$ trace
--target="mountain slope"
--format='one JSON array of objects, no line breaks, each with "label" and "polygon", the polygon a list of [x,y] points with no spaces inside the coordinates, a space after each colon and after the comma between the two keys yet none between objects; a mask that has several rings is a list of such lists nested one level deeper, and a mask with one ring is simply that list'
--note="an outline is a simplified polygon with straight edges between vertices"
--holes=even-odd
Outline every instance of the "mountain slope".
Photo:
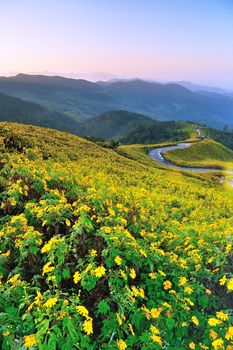
[{"label": "mountain slope", "polygon": [[98,114],[117,107],[117,101],[115,101],[110,97],[104,94],[100,86],[94,83],[83,80],[69,79],[60,77],[38,76],[21,74],[10,78],[0,77],[0,91],[4,92],[11,95],[38,103],[50,110],[61,112],[73,117],[76,119],[92,117]]},{"label": "mountain slope", "polygon": [[131,113],[126,111],[120,110],[116,110],[114,111],[109,111],[102,114],[96,117],[92,118],[81,124],[81,128],[80,130],[82,135],[89,136],[93,136],[105,139],[106,140],[114,139],[117,140],[121,138],[131,131],[138,127],[140,128],[144,125],[151,125],[155,122],[151,118],[135,113]]},{"label": "mountain slope", "polygon": [[49,109],[64,113],[73,118],[79,120],[83,120],[92,117],[109,110],[121,109],[141,114],[147,115],[155,119],[168,120],[188,120],[214,127],[223,128],[225,124],[233,128],[233,99],[232,97],[210,92],[203,92],[191,91],[177,84],[161,84],[153,82],[148,82],[140,80],[119,81],[106,83],[93,83],[83,80],[68,79],[60,77],[32,76],[20,74],[15,77],[6,78],[0,76],[0,91],[12,95],[38,103]]},{"label": "mountain slope", "polygon": [[144,123],[143,125],[137,126],[133,128],[123,135],[120,139],[121,142],[127,144],[134,144],[159,143],[165,141],[176,141],[183,140],[192,136],[193,131],[191,123],[186,123],[191,126],[185,130],[184,123],[186,122],[164,121],[155,121],[149,125]]},{"label": "mountain slope", "polygon": [[20,99],[0,93],[0,121],[9,121],[29,124],[42,126],[47,127],[55,128],[59,130],[68,131],[76,133],[79,125],[76,121],[57,112],[50,112],[43,107],[35,103],[24,101]]}]

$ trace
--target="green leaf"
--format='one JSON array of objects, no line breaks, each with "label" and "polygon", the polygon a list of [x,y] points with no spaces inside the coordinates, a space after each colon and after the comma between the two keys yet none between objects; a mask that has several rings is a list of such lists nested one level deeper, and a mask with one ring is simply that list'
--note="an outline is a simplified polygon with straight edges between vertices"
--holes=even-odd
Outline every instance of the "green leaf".
[{"label": "green leaf", "polygon": [[38,326],[38,328],[39,332],[43,333],[47,333],[46,332],[49,327],[50,320],[45,320],[41,322]]},{"label": "green leaf", "polygon": [[175,325],[175,320],[172,318],[168,318],[166,321],[166,325],[169,330],[173,329]]},{"label": "green leaf", "polygon": [[110,310],[110,308],[107,302],[103,300],[99,302],[98,305],[98,309],[97,314],[101,313],[103,314],[107,314]]}]

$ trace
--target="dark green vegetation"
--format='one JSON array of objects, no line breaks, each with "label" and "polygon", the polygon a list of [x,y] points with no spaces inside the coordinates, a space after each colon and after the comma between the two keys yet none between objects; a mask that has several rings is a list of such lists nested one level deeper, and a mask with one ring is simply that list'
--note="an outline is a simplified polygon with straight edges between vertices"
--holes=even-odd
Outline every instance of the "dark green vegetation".
[{"label": "dark green vegetation", "polygon": [[183,140],[191,136],[190,135],[189,132],[182,130],[182,123],[172,121],[162,122],[157,121],[150,125],[139,126],[135,128],[128,133],[122,138],[121,137],[121,142],[125,144],[133,144],[138,143],[142,144],[151,143],[157,143],[169,140],[174,141],[178,141]]},{"label": "dark green vegetation", "polygon": [[216,129],[210,128],[205,128],[203,131],[205,134],[216,141],[221,143],[227,147],[231,149],[233,149],[233,131],[221,131]]},{"label": "dark green vegetation", "polygon": [[184,139],[189,137],[193,131],[192,124],[187,122],[161,121],[155,121],[145,116],[121,110],[117,111],[110,111],[88,120],[80,125],[79,134],[85,136],[94,136],[101,139],[108,140],[116,140],[126,144],[160,142],[168,140],[173,140],[175,141]]},{"label": "dark green vegetation", "polygon": [[112,111],[106,112],[96,117],[90,119],[82,123],[80,129],[80,134],[87,136],[94,136],[105,140],[109,140],[113,139],[118,140],[124,136],[129,132],[131,132],[137,128],[141,128],[145,125],[149,126],[154,124],[154,121],[150,118],[136,113],[132,113],[125,111],[119,110]]},{"label": "dark green vegetation", "polygon": [[21,99],[10,96],[0,93],[0,121],[6,121],[22,123],[54,128],[60,130],[74,132],[72,131],[77,130],[78,123],[74,120],[60,113],[56,112],[51,112],[46,109],[38,104],[32,102],[24,101]]},{"label": "dark green vegetation", "polygon": [[198,123],[204,123],[209,126],[221,128],[225,125],[233,127],[232,117],[233,115],[233,98],[220,94],[205,92],[193,92],[177,84],[162,84],[138,80],[126,81],[120,81],[105,83],[93,83],[83,80],[68,79],[59,77],[32,76],[20,74],[15,77],[8,78],[0,77],[0,91],[12,95],[38,103],[51,110],[61,112],[78,120],[83,120],[92,117],[109,110],[122,109],[137,113],[148,115],[154,119],[169,120],[189,120]]}]

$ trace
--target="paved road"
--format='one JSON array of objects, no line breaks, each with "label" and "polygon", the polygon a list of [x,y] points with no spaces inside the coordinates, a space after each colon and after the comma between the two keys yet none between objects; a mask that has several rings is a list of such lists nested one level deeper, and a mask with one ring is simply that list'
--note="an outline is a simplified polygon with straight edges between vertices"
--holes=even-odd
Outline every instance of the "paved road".
[{"label": "paved road", "polygon": [[187,148],[193,144],[191,143],[180,143],[180,144],[173,146],[162,147],[154,149],[151,152],[150,150],[149,156],[161,164],[164,165],[177,169],[190,171],[195,172],[207,172],[218,171],[217,169],[209,168],[198,168],[184,167],[173,164],[165,159],[163,153],[169,150],[178,149],[182,149]]}]

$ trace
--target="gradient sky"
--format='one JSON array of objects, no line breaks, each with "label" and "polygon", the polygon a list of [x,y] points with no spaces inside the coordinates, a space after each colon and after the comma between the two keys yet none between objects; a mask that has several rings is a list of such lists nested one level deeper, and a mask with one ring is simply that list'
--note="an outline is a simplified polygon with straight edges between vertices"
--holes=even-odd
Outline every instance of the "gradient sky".
[{"label": "gradient sky", "polygon": [[233,88],[233,0],[19,0],[0,1],[0,74],[20,72],[53,72],[64,74],[74,73],[87,76],[94,72],[102,72],[120,77],[137,77],[161,80],[191,80],[196,82]]}]

